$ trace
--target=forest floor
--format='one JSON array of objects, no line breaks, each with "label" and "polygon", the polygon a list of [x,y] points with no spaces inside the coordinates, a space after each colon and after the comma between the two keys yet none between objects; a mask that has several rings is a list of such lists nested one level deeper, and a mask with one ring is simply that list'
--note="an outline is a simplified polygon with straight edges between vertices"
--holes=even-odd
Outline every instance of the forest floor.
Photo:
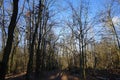
[{"label": "forest floor", "polygon": [[[77,72],[74,70],[69,71],[65,70],[57,71],[59,70],[55,71],[48,71],[43,73],[42,75],[45,75],[39,80],[81,80],[80,77],[80,75],[78,71]],[[94,75],[92,70],[88,70],[87,73],[86,79],[89,80],[120,80],[120,70],[116,70],[111,73],[109,72],[111,71],[108,72],[105,70],[96,71]],[[22,73],[20,74],[14,75],[6,77],[6,80],[25,80],[25,74],[27,73]]]}]

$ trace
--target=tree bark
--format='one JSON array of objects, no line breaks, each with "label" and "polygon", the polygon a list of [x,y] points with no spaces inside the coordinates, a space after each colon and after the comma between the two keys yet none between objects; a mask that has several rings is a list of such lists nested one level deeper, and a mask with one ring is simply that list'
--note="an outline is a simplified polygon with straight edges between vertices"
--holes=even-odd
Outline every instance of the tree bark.
[{"label": "tree bark", "polygon": [[0,71],[0,78],[1,80],[5,80],[5,76],[7,71],[9,58],[12,47],[13,38],[14,30],[16,26],[16,21],[18,13],[18,4],[19,0],[13,0],[13,11],[10,23],[8,29],[8,36],[6,45],[4,49],[2,61]]}]

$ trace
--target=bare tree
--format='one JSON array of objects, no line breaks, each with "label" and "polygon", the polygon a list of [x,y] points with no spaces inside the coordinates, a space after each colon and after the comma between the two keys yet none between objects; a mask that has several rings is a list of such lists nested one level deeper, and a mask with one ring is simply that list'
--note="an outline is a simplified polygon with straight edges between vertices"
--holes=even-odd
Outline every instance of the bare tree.
[{"label": "bare tree", "polygon": [[43,5],[42,4],[42,0],[40,0],[39,3],[38,11],[39,9],[38,14],[38,20],[35,26],[35,30],[32,37],[32,41],[29,46],[30,46],[30,48],[29,52],[30,52],[29,56],[29,60],[27,70],[26,78],[29,80],[31,79],[31,74],[33,71],[33,62],[34,50],[34,46],[36,38],[37,32],[40,24],[41,24],[40,20],[41,22],[42,15]]},{"label": "bare tree", "polygon": [[118,47],[118,49],[120,49],[120,45],[119,38],[116,28],[116,27],[113,21],[114,16],[113,12],[114,14],[114,10],[112,10],[116,8],[113,8],[114,4],[114,0],[110,0],[112,1],[107,5],[107,9],[103,12],[101,14],[103,15],[100,15],[105,17],[102,17],[101,21],[106,24],[104,25],[106,26],[110,29],[112,29],[110,30],[114,33],[112,34],[115,35]]},{"label": "bare tree", "polygon": [[18,11],[18,1],[20,0],[13,0],[13,13],[11,19],[11,21],[8,28],[8,36],[6,45],[3,53],[3,57],[1,66],[0,71],[1,71],[0,74],[0,78],[1,80],[5,80],[5,77],[8,66],[9,56],[11,51],[13,39],[14,30],[16,26],[16,22]]}]

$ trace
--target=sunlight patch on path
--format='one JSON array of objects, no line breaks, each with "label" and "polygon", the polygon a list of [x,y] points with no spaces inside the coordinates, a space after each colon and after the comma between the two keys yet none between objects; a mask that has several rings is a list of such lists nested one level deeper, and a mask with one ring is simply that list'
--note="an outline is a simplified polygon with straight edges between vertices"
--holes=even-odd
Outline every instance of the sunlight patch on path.
[{"label": "sunlight patch on path", "polygon": [[68,79],[67,75],[63,75],[61,78],[61,80],[68,80]]}]

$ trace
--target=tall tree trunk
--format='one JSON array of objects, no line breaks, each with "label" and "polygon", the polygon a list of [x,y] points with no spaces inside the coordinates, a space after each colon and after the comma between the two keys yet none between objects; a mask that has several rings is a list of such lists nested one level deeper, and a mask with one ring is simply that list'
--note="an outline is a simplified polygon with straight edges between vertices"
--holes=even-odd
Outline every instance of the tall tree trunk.
[{"label": "tall tree trunk", "polygon": [[2,63],[1,62],[0,74],[0,78],[1,80],[5,80],[6,70],[7,72],[9,58],[12,47],[13,36],[15,27],[16,27],[16,21],[18,13],[18,4],[19,0],[13,0],[13,13],[11,19],[11,21],[8,28],[8,36],[6,45],[4,49]]},{"label": "tall tree trunk", "polygon": [[[27,67],[27,70],[26,79],[29,80],[32,78],[30,77],[32,72],[33,72],[33,61],[34,49],[34,45],[36,37],[38,26],[39,25],[36,25],[35,30],[35,32],[33,34],[32,43],[29,44],[29,59]],[[30,33],[30,35],[31,35],[31,34]],[[31,42],[31,41],[30,40],[30,42]]]},{"label": "tall tree trunk", "polygon": [[36,70],[35,71],[37,75],[36,75],[38,78],[39,74],[39,73],[41,69],[41,51],[40,47],[41,41],[41,33],[39,33],[39,37],[37,50],[36,55]]},{"label": "tall tree trunk", "polygon": [[29,53],[29,59],[27,69],[26,79],[29,80],[32,78],[30,76],[33,71],[33,60],[34,50],[34,46],[37,33],[39,26],[40,22],[41,24],[40,20],[41,22],[42,9],[41,4],[41,0],[39,2],[39,7],[38,20],[36,24],[35,31],[33,34],[32,42],[30,46],[30,53],[29,51],[30,55]]},{"label": "tall tree trunk", "polygon": [[[40,0],[39,3],[39,17],[38,15],[39,21],[39,36],[37,49],[36,54],[36,70],[35,68],[36,78],[41,78],[40,77],[41,68],[42,62],[42,48],[41,50],[42,42],[42,32],[43,34],[42,29],[43,31],[42,26],[43,28],[42,24],[42,20],[43,16],[42,17],[43,7],[42,8],[44,0]],[[38,79],[38,80],[39,80],[40,79]]]}]

